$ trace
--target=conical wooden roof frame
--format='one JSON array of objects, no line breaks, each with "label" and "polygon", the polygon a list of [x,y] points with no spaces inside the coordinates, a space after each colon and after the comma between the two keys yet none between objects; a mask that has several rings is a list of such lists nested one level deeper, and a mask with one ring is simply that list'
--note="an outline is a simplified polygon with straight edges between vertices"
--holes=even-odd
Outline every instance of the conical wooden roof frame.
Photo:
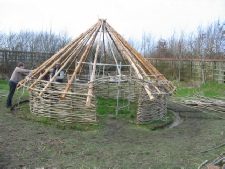
[{"label": "conical wooden roof frame", "polygon": [[[73,72],[71,77],[65,85],[65,89],[60,99],[64,99],[73,82],[75,77],[78,73],[82,71],[84,65],[83,63],[87,60],[90,55],[90,52],[93,48],[97,41],[94,57],[92,61],[93,63],[92,74],[89,82],[90,86],[87,94],[92,95],[92,86],[95,79],[96,69],[96,65],[98,58],[99,49],[101,45],[105,45],[105,41],[107,37],[108,43],[108,47],[112,50],[112,46],[111,48],[110,45],[114,45],[114,47],[120,55],[121,59],[132,67],[138,79],[147,81],[155,88],[154,93],[160,95],[162,92],[158,86],[160,83],[163,90],[164,95],[166,90],[168,94],[176,91],[175,87],[148,61],[139,53],[118,33],[103,19],[99,19],[97,23],[96,23],[85,32],[83,33],[74,40],[68,44],[58,52],[51,57],[34,70],[28,77],[19,83],[23,86],[29,84],[27,87],[29,91],[31,89],[56,65],[56,63],[60,62],[61,66],[60,70],[67,69],[76,59],[78,63]],[[43,89],[39,94],[40,96],[44,92],[55,79],[60,72],[59,70],[48,82],[43,88]],[[154,98],[152,91],[147,83],[143,83],[144,88],[148,95],[150,100]],[[115,64],[119,65],[118,64],[117,57],[115,57],[112,51],[112,54],[114,57]],[[87,105],[90,105],[91,100],[87,97]],[[35,79],[32,83],[28,83],[31,79]],[[155,84],[150,82],[158,82]],[[120,76],[121,72],[118,72]],[[105,48],[105,46],[102,47]]]}]

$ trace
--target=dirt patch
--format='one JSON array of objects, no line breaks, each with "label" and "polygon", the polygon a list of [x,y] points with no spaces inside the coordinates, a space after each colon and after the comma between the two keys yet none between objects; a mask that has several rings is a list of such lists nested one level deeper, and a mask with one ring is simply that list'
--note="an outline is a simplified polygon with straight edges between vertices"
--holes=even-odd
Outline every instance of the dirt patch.
[{"label": "dirt patch", "polygon": [[140,126],[132,125],[125,120],[121,119],[108,119],[102,124],[101,128],[91,131],[64,130],[41,124],[23,120],[16,117],[16,115],[3,107],[1,108],[0,117],[0,168],[36,168],[40,167],[69,168],[157,168],[195,168],[205,160],[215,159],[223,150],[219,149],[214,151],[203,154],[199,152],[221,144],[225,138],[222,132],[225,126],[224,120],[209,118],[202,118],[202,112],[190,110],[185,107],[171,103],[167,104],[169,109],[179,113],[185,118],[184,122],[170,129],[152,131]]}]

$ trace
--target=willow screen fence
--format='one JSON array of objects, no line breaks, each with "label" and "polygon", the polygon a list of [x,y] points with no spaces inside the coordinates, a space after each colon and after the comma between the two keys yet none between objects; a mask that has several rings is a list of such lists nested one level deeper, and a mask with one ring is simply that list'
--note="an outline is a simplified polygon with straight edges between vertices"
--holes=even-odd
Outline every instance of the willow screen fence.
[{"label": "willow screen fence", "polygon": [[[191,59],[183,59],[161,58],[147,58],[167,79],[171,80],[190,81],[190,80],[195,81],[202,81],[203,77],[206,82],[212,82],[225,83],[225,59],[220,59],[215,60],[207,59],[203,60],[195,59],[189,60]],[[24,62],[27,69],[33,69],[37,67],[53,55],[53,53],[31,52],[20,51],[0,50],[0,78],[9,78],[12,72],[19,62]]]},{"label": "willow screen fence", "polygon": [[53,53],[48,53],[34,52],[16,51],[4,50],[0,50],[0,77],[3,78],[9,78],[12,72],[19,62],[23,62],[25,64],[25,68],[29,69],[33,69],[37,67],[53,55]]},{"label": "willow screen fence", "polygon": [[186,82],[191,80],[193,81],[197,81],[201,82],[203,81],[208,82],[212,82],[225,83],[225,59],[203,59],[205,60],[199,59],[182,59],[162,58],[147,58],[167,79],[172,80],[177,80]]}]

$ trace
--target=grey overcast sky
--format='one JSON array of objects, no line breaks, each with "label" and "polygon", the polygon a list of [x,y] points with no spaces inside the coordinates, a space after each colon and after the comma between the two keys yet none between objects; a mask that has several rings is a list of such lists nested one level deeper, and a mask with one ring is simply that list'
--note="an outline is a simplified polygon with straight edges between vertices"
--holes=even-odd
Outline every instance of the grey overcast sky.
[{"label": "grey overcast sky", "polygon": [[131,37],[137,39],[141,39],[143,32],[148,33],[157,38],[166,38],[171,36],[174,31],[178,32],[182,30],[186,32],[193,31],[200,25],[204,26],[217,20],[225,21],[225,0],[0,0],[0,31],[5,32],[19,32],[20,30],[41,31],[47,31],[51,30],[56,33],[63,31],[68,32],[70,36],[75,38],[97,22],[98,18],[107,19],[107,22],[120,34],[127,38]]}]

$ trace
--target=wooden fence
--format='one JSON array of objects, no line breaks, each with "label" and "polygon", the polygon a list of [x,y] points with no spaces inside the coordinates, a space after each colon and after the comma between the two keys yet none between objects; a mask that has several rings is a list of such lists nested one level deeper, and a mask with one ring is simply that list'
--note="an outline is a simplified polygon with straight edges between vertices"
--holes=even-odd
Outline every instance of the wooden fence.
[{"label": "wooden fence", "polygon": [[205,60],[197,59],[183,59],[163,58],[147,58],[159,71],[161,73],[168,79],[171,80],[177,80],[184,81],[186,82],[191,80],[194,81],[199,81],[212,82],[225,83],[225,59],[203,59]]},{"label": "wooden fence", "polygon": [[[197,81],[202,81],[204,77],[206,82],[208,81],[212,81],[220,83],[225,83],[225,59],[207,59],[203,60],[197,59],[185,59],[163,58],[147,58],[167,79],[171,80],[190,81],[190,80]],[[19,62],[23,62],[25,64],[25,68],[30,69],[34,69],[42,63],[53,55],[53,53],[28,52],[19,51],[0,50],[0,78],[9,78],[12,72]]]},{"label": "wooden fence", "polygon": [[0,77],[3,78],[9,78],[12,72],[19,62],[23,62],[25,64],[25,68],[30,69],[34,69],[40,65],[42,63],[53,55],[53,53],[49,53],[31,52],[15,51],[5,50],[0,50]]}]

